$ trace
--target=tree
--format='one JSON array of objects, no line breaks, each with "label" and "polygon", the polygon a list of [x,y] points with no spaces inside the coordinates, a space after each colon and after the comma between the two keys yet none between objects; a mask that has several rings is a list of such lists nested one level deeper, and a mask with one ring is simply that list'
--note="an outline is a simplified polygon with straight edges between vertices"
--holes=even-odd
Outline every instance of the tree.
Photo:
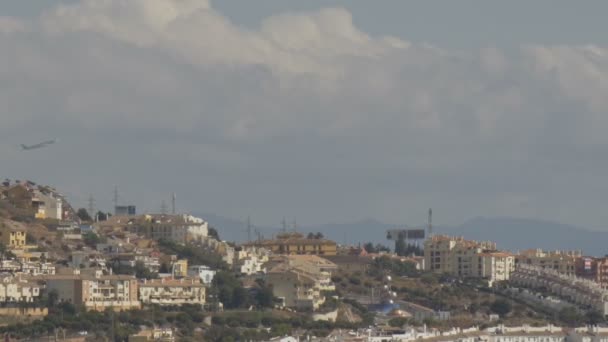
[{"label": "tree", "polygon": [[225,308],[241,308],[249,306],[251,303],[251,298],[248,293],[243,287],[241,282],[236,278],[232,272],[226,271],[218,271],[214,277],[212,283],[212,291],[223,304]]},{"label": "tree", "polygon": [[315,239],[319,239],[319,240],[324,238],[324,234],[320,232],[317,232],[314,236]]},{"label": "tree", "polygon": [[87,232],[82,236],[83,240],[83,241],[87,246],[92,247],[94,248],[97,244],[101,242],[101,238],[96,234],[92,232]]},{"label": "tree", "polygon": [[500,316],[504,316],[508,314],[512,310],[512,306],[510,302],[508,300],[502,299],[497,299],[491,304],[490,309],[493,312],[500,315]]},{"label": "tree", "polygon": [[558,318],[563,322],[570,326],[577,326],[581,324],[584,319],[584,318],[581,314],[576,308],[572,307],[565,307],[560,310],[558,314]]},{"label": "tree", "polygon": [[399,256],[405,256],[406,254],[406,244],[404,239],[402,235],[400,234],[398,239],[395,242],[395,254],[397,254]]},{"label": "tree", "polygon": [[219,241],[220,240],[218,232],[215,227],[210,226],[208,229],[208,236],[213,238]]},{"label": "tree", "polygon": [[97,220],[100,221],[106,221],[108,218],[107,214],[101,211],[98,211],[96,215],[97,216]]},{"label": "tree", "polygon": [[85,208],[79,208],[76,214],[79,219],[83,221],[92,221],[91,217],[88,212]]},{"label": "tree", "polygon": [[272,287],[264,283],[262,283],[259,290],[258,291],[255,296],[255,300],[258,307],[265,308],[272,308],[274,305],[274,296]]},{"label": "tree", "polygon": [[408,319],[404,317],[397,317],[390,319],[389,322],[388,322],[391,327],[403,327],[408,321]]},{"label": "tree", "polygon": [[368,253],[377,253],[377,251],[373,243],[372,242],[368,242],[363,245],[364,250]]},{"label": "tree", "polygon": [[605,322],[605,319],[601,312],[597,310],[589,310],[585,315],[585,320],[587,324],[592,325],[597,325],[601,323]]}]

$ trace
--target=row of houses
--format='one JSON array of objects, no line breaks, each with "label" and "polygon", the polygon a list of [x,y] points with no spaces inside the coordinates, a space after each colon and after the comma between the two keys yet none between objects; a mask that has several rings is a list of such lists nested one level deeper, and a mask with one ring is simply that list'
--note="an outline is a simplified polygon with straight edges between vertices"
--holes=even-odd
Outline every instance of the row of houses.
[{"label": "row of houses", "polygon": [[407,329],[404,331],[387,334],[383,333],[374,334],[371,332],[366,336],[356,336],[343,339],[345,341],[390,342],[396,341],[401,342],[426,341],[431,342],[608,342],[608,328],[604,327],[590,326],[572,328],[568,328],[551,325],[538,327],[534,327],[527,325],[509,327],[502,325],[482,329],[475,327],[466,329],[454,328],[444,331],[425,329]]},{"label": "row of houses", "polygon": [[47,292],[56,292],[60,301],[82,306],[88,310],[95,310],[102,311],[108,308],[119,310],[125,310],[135,308],[140,308],[142,304],[175,305],[189,304],[204,305],[206,301],[206,288],[199,278],[186,278],[176,279],[172,277],[148,280],[139,280],[133,276],[125,275],[102,274],[101,272],[87,273],[76,272],[75,274],[64,274],[49,276],[40,276],[31,279],[45,285]]},{"label": "row of houses", "polygon": [[527,288],[538,289],[545,291],[576,304],[588,308],[593,308],[604,315],[608,315],[608,291],[599,284],[590,280],[577,277],[573,275],[566,275],[551,269],[544,269],[537,266],[523,265],[519,265],[511,277],[511,283],[515,285]]}]

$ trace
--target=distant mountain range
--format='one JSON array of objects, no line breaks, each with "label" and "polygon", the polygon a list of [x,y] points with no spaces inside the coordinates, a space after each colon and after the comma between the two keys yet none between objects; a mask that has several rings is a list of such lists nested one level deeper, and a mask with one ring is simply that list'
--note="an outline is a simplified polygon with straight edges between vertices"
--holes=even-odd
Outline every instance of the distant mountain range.
[{"label": "distant mountain range", "polygon": [[[593,231],[569,225],[546,221],[530,219],[508,218],[489,218],[479,217],[470,220],[459,226],[434,226],[434,233],[456,236],[462,236],[468,239],[493,241],[497,242],[499,249],[515,251],[533,248],[541,248],[546,250],[565,249],[571,249],[582,250],[585,255],[603,256],[608,254],[608,232]],[[386,240],[386,230],[404,226],[384,223],[373,219],[368,219],[350,223],[297,227],[301,233],[320,232],[326,237],[339,243],[354,244],[367,242],[380,243],[392,246],[393,242]],[[199,214],[213,226],[217,228],[221,238],[228,241],[243,242],[248,239],[247,226],[245,222],[211,214]],[[256,235],[254,229],[258,231],[265,238],[270,238],[281,232],[281,227],[264,227],[254,226],[252,230],[252,240]]]}]

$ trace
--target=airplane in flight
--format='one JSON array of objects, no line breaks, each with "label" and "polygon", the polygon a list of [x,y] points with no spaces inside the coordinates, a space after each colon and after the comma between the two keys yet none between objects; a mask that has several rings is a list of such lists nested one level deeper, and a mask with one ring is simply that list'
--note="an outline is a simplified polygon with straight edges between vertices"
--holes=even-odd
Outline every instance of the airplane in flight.
[{"label": "airplane in flight", "polygon": [[32,150],[46,147],[47,146],[55,143],[57,141],[55,140],[48,140],[50,141],[46,141],[32,145],[27,145],[21,144],[21,148],[24,150]]}]

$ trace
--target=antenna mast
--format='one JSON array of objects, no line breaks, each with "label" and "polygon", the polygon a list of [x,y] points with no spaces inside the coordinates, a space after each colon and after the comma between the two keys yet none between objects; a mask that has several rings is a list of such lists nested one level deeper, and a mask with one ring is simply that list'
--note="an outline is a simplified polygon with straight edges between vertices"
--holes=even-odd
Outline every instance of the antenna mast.
[{"label": "antenna mast", "polygon": [[429,208],[428,217],[428,232],[430,238],[433,234],[432,227],[432,208]]},{"label": "antenna mast", "polygon": [[172,214],[175,215],[176,215],[176,193],[173,193],[172,196]]},{"label": "antenna mast", "polygon": [[248,242],[251,242],[251,240],[252,226],[250,218],[248,215],[247,220],[247,231],[246,229],[248,236]]},{"label": "antenna mast", "polygon": [[94,208],[95,200],[92,194],[91,194],[88,199],[88,207],[89,215],[93,221],[96,221],[96,213],[94,212],[95,206]]}]

